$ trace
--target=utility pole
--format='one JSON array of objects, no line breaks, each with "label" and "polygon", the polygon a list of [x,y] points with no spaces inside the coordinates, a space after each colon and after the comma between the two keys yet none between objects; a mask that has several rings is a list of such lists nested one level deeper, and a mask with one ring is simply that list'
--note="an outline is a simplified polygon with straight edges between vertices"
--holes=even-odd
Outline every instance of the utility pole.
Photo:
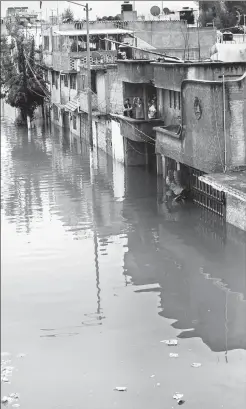
[{"label": "utility pole", "polygon": [[89,27],[89,7],[87,2],[85,7],[86,11],[86,21],[87,41],[87,74],[88,88],[87,92],[88,106],[88,126],[90,145],[91,149],[93,149],[93,144],[92,123],[92,101],[91,80],[91,73],[90,52],[90,48]]},{"label": "utility pole", "polygon": [[87,2],[86,5],[80,4],[76,2],[72,1],[67,1],[70,3],[76,4],[77,5],[83,7],[86,12],[86,22],[87,42],[87,74],[88,88],[87,92],[88,112],[88,130],[90,145],[90,146],[93,151],[93,143],[92,124],[92,101],[91,80],[91,74],[90,53],[90,48],[89,27],[89,11],[91,11]]}]

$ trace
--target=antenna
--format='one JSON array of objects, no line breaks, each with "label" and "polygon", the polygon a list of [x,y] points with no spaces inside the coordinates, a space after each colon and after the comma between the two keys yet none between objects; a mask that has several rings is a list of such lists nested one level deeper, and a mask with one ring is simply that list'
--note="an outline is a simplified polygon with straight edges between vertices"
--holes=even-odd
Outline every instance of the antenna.
[{"label": "antenna", "polygon": [[160,8],[157,6],[152,6],[150,10],[150,12],[153,16],[157,16],[160,15]]}]

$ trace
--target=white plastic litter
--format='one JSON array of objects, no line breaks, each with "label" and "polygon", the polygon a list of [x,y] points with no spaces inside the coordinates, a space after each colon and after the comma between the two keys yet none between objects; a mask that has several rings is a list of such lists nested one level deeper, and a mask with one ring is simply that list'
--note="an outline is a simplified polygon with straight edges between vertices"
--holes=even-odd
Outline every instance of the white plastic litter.
[{"label": "white plastic litter", "polygon": [[19,394],[17,393],[11,393],[10,395],[9,393],[9,397],[15,399],[19,399]]},{"label": "white plastic litter", "polygon": [[176,339],[172,339],[168,340],[163,340],[159,342],[164,343],[169,346],[177,346],[178,342]]},{"label": "white plastic litter", "polygon": [[178,353],[171,353],[168,355],[172,358],[178,358],[179,357]]},{"label": "white plastic litter", "polygon": [[26,356],[27,355],[23,353],[19,353],[17,356],[17,358],[22,358]]},{"label": "white plastic litter", "polygon": [[195,368],[201,367],[201,363],[192,363],[191,366]]},{"label": "white plastic litter", "polygon": [[155,376],[154,374],[149,377],[153,378],[155,377]]},{"label": "white plastic litter", "polygon": [[174,399],[179,400],[184,396],[184,395],[178,392],[176,392],[173,396]]},{"label": "white plastic litter", "polygon": [[127,387],[116,387],[115,390],[123,392],[123,391],[127,391]]}]

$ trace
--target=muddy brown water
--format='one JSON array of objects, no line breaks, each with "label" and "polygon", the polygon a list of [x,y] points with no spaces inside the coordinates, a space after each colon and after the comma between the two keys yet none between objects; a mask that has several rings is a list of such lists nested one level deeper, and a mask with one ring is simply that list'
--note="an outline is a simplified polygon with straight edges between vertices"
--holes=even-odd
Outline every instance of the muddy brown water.
[{"label": "muddy brown water", "polygon": [[[26,409],[51,409],[174,408],[179,405],[173,398],[175,391],[184,394],[184,407],[198,409],[208,408],[241,409],[246,405],[246,272],[245,234],[229,226],[219,225],[200,209],[191,205],[169,207],[159,189],[161,181],[144,169],[126,169],[101,152],[91,153],[87,145],[62,134],[60,129],[39,125],[28,135],[25,130],[15,128],[9,118],[2,119],[1,144],[1,228],[2,290],[2,352],[11,353],[8,358],[14,369],[9,383],[2,383],[2,396],[14,392],[20,393],[19,405]],[[160,342],[167,339],[178,339],[178,345],[173,347]],[[117,386],[127,386],[127,392],[114,391]],[[170,358],[169,353],[179,353],[178,358]],[[196,362],[203,364],[198,368],[191,367]],[[17,359],[19,353],[26,355]]]}]

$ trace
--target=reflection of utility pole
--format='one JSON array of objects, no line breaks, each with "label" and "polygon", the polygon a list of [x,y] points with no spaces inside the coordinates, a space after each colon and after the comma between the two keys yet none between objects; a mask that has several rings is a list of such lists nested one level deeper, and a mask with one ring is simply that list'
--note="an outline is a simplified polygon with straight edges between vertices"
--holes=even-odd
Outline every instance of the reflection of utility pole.
[{"label": "reflection of utility pole", "polygon": [[93,149],[93,145],[92,126],[92,101],[91,80],[91,74],[90,53],[90,48],[89,27],[89,11],[91,11],[91,8],[90,10],[87,2],[86,5],[84,5],[80,4],[73,1],[69,1],[67,2],[72,3],[83,7],[86,12],[86,21],[87,41],[87,75],[88,87],[87,91],[88,111],[88,126],[90,145],[91,149]]}]

